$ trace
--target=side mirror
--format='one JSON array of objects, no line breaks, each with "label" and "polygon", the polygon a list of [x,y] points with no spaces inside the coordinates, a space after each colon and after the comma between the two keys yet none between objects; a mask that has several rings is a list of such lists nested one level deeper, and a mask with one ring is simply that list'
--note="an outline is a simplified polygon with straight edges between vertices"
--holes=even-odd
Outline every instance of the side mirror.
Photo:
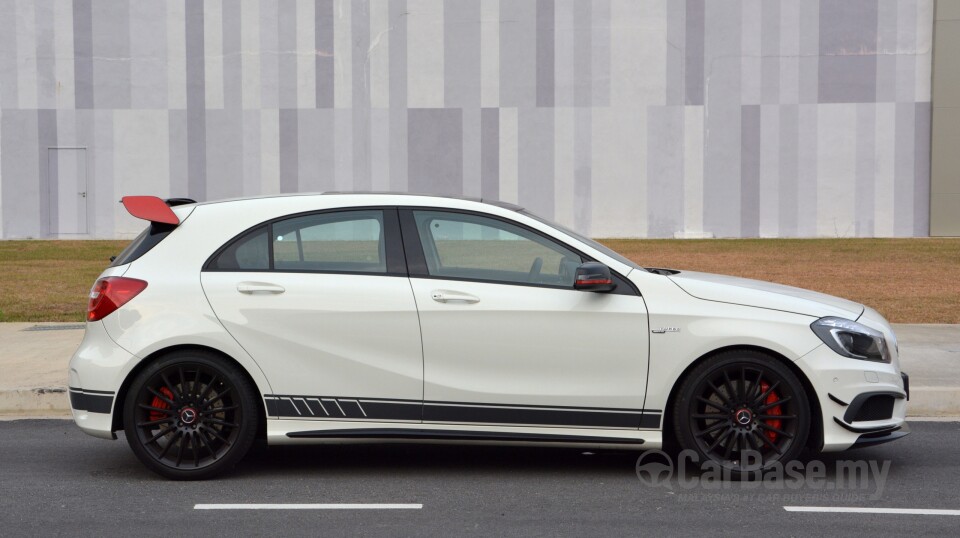
[{"label": "side mirror", "polygon": [[585,291],[600,292],[609,292],[616,288],[616,284],[612,277],[610,269],[604,264],[597,262],[585,262],[577,267],[575,274],[574,285],[574,289]]}]

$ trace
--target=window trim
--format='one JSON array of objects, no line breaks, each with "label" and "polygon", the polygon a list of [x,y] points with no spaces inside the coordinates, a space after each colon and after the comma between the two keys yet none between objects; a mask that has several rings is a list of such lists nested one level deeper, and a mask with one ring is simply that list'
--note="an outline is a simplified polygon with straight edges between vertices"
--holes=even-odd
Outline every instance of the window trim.
[{"label": "window trim", "polygon": [[[374,276],[408,276],[403,246],[401,242],[401,234],[397,208],[390,206],[358,206],[309,211],[287,214],[261,222],[247,228],[227,241],[209,256],[202,266],[201,272],[246,273],[254,273],[335,274]],[[382,216],[382,228],[386,271],[382,272],[332,270],[283,269],[275,268],[272,236],[274,223],[297,218],[334,213],[346,213],[355,211],[380,211]],[[212,267],[214,261],[225,251],[239,241],[244,240],[250,233],[255,233],[262,228],[267,228],[269,267],[265,269],[221,269]]]},{"label": "window trim", "polygon": [[[398,206],[401,232],[407,263],[407,268],[410,278],[472,282],[563,290],[585,293],[572,287],[547,284],[446,276],[432,275],[429,272],[413,211],[428,211],[470,215],[495,220],[521,228],[580,256],[582,263],[597,260],[580,250],[521,222],[497,215],[478,211],[432,206]],[[623,295],[642,296],[637,287],[614,269],[610,268],[612,274],[618,285],[610,294]]]}]

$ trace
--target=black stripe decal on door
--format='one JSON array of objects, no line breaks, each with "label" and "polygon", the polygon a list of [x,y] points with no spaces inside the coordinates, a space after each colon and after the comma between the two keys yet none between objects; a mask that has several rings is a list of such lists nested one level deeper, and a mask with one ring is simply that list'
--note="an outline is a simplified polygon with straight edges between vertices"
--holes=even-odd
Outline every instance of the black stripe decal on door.
[{"label": "black stripe decal on door", "polygon": [[457,423],[608,428],[641,429],[656,429],[660,427],[662,413],[658,410],[561,407],[557,406],[534,406],[404,400],[285,395],[265,395],[265,401],[270,417],[306,419],[396,421],[438,423]]}]

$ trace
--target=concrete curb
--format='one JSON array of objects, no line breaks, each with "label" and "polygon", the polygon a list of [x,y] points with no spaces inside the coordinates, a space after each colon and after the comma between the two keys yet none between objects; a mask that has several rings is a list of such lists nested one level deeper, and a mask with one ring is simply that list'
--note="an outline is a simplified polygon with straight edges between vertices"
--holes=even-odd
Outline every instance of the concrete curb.
[{"label": "concrete curb", "polygon": [[28,416],[61,416],[69,418],[71,414],[68,392],[66,387],[44,387],[40,388],[0,390],[0,417],[14,417],[19,415]]}]

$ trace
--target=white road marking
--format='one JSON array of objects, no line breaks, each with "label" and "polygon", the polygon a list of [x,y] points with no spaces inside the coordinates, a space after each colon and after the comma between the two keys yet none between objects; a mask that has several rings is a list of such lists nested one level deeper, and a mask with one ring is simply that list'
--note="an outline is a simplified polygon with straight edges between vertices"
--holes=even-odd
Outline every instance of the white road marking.
[{"label": "white road marking", "polygon": [[195,504],[194,509],[197,510],[344,510],[367,509],[422,509],[423,504],[387,504],[365,503],[339,503],[335,504]]},{"label": "white road marking", "polygon": [[924,509],[890,508],[854,507],[827,507],[805,506],[784,506],[783,508],[789,512],[843,513],[887,514],[918,515],[931,515],[954,516],[960,516],[960,510],[948,509]]}]

